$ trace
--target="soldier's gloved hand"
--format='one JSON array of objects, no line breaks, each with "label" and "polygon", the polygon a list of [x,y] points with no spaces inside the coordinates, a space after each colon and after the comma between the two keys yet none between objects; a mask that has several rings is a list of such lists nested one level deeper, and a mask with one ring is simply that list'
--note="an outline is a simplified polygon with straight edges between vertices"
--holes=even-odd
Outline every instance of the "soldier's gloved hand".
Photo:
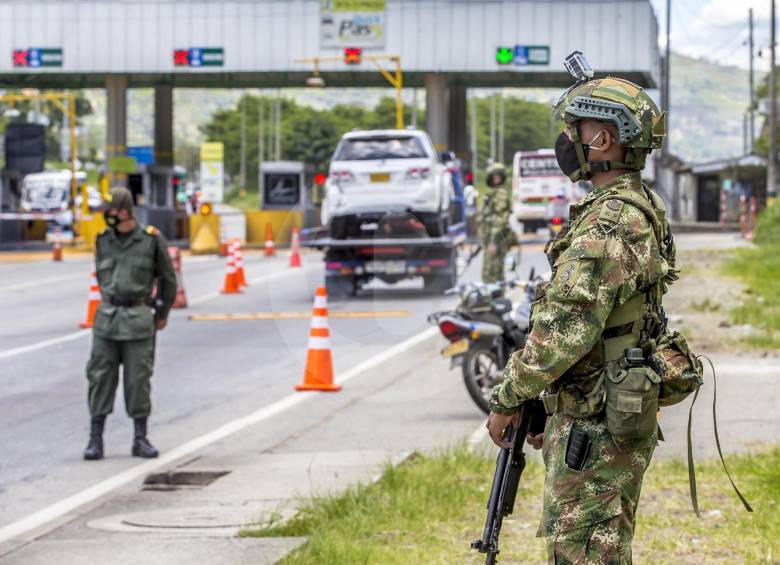
[{"label": "soldier's gloved hand", "polygon": [[544,433],[535,434],[528,433],[526,440],[528,444],[532,446],[535,450],[539,450],[543,447],[544,439]]},{"label": "soldier's gloved hand", "polygon": [[166,327],[167,323],[167,319],[157,319],[156,322],[156,327],[157,331],[162,330]]},{"label": "soldier's gloved hand", "polygon": [[491,255],[496,255],[498,251],[497,245],[494,243],[490,243],[487,248],[487,252]]},{"label": "soldier's gloved hand", "polygon": [[511,422],[515,426],[517,426],[519,422],[519,412],[509,415],[499,414],[495,412],[491,412],[486,423],[486,427],[493,442],[498,446],[505,449],[511,448],[511,444],[502,437],[504,431]]}]

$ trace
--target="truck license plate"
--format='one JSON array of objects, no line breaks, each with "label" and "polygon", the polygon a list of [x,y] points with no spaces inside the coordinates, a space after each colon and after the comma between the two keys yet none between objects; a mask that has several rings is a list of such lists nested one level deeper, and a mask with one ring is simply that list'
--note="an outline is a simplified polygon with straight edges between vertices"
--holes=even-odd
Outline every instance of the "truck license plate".
[{"label": "truck license plate", "polygon": [[366,271],[370,273],[404,274],[406,273],[406,265],[405,261],[370,261],[366,263]]},{"label": "truck license plate", "polygon": [[451,357],[465,353],[468,349],[469,343],[469,339],[465,338],[460,340],[449,345],[442,349],[441,355],[446,358]]},{"label": "truck license plate", "polygon": [[370,173],[370,179],[372,183],[386,183],[390,181],[390,173]]}]

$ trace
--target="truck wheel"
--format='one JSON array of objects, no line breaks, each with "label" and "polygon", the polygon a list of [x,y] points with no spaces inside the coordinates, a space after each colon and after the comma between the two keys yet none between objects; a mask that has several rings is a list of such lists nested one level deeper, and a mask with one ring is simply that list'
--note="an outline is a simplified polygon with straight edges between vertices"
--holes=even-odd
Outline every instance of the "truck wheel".
[{"label": "truck wheel", "polygon": [[489,397],[492,387],[502,381],[502,370],[498,367],[496,354],[487,343],[472,343],[463,360],[463,373],[464,383],[471,398],[484,413],[489,414]]},{"label": "truck wheel", "polygon": [[325,283],[327,293],[329,297],[336,298],[342,298],[355,296],[357,288],[355,277],[340,276],[338,277],[327,277]]}]

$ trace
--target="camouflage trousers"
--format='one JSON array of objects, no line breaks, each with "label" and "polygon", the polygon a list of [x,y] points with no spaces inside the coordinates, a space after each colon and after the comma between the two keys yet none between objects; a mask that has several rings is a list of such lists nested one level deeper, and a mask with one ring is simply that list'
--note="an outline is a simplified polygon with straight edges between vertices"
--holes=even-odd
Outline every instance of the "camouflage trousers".
[{"label": "camouflage trousers", "polygon": [[[604,414],[589,418],[574,418],[559,412],[549,416],[546,428],[543,454],[546,468],[543,515],[538,534],[547,537],[549,563],[557,565],[619,565],[631,563],[631,547],[635,526],[636,514],[644,473],[650,462],[657,440],[657,435],[641,440],[614,440],[607,430]],[[587,434],[590,446],[581,469],[572,469],[566,463],[566,454],[571,433],[574,426]]]},{"label": "camouflage trousers", "polygon": [[[504,257],[509,250],[509,248],[504,241],[496,242],[487,240],[482,243],[483,252],[482,275],[482,281],[487,283],[504,281]],[[496,251],[491,253],[489,249],[491,243],[495,243],[496,247]]]}]

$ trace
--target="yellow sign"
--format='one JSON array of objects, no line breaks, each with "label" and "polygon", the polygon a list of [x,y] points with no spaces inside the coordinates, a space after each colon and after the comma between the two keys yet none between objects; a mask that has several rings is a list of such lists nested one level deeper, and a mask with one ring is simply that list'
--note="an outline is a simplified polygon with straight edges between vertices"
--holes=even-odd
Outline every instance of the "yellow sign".
[{"label": "yellow sign", "polygon": [[200,156],[201,161],[223,161],[224,155],[224,144],[221,142],[206,142],[201,145]]}]

